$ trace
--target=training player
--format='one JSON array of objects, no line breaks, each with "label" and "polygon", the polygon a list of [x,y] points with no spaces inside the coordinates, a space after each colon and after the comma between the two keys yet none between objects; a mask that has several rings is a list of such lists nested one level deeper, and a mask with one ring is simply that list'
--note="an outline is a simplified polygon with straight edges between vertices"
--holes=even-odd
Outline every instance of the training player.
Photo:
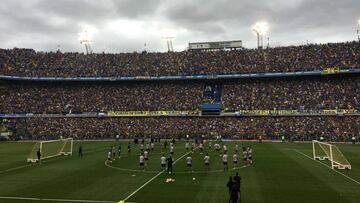
[{"label": "training player", "polygon": [[197,144],[193,143],[191,145],[191,151],[193,151],[196,145]]},{"label": "training player", "polygon": [[154,142],[151,142],[151,151],[155,150],[154,149],[154,145],[155,146]]},{"label": "training player", "polygon": [[166,165],[166,158],[164,154],[163,153],[160,159],[162,169],[164,170]]},{"label": "training player", "polygon": [[112,156],[113,160],[116,160],[116,150],[114,145],[112,148]]},{"label": "training player", "polygon": [[174,147],[174,143],[172,142],[170,142],[170,148],[173,147]]},{"label": "training player", "polygon": [[131,153],[131,146],[129,142],[128,147],[128,153]]},{"label": "training player", "polygon": [[144,144],[140,144],[140,151],[143,152],[144,150]]},{"label": "training player", "polygon": [[214,144],[215,149],[217,152],[220,151],[220,145],[217,143]]},{"label": "training player", "polygon": [[80,144],[78,152],[78,156],[81,158],[83,156],[82,147]]},{"label": "training player", "polygon": [[149,143],[146,143],[146,149],[144,150],[149,151],[150,150],[150,146]]},{"label": "training player", "polygon": [[224,143],[223,148],[225,154],[227,151],[227,147]]},{"label": "training player", "polygon": [[200,154],[203,154],[203,145],[200,141],[199,147],[200,151]]},{"label": "training player", "polygon": [[173,162],[172,155],[170,155],[167,160],[167,170],[168,174],[172,174],[173,170]]},{"label": "training player", "polygon": [[189,149],[189,143],[187,142],[186,141],[185,146],[186,151],[190,150]]},{"label": "training player", "polygon": [[174,146],[172,144],[170,147],[170,151],[171,157],[174,153]]},{"label": "training player", "polygon": [[233,158],[234,169],[237,167],[238,159],[237,153],[235,152],[234,151]]},{"label": "training player", "polygon": [[211,150],[212,146],[212,142],[209,142],[209,150]]},{"label": "training player", "polygon": [[250,165],[251,165],[253,161],[252,160],[252,148],[248,146],[247,153],[248,157],[247,155],[248,163]]},{"label": "training player", "polygon": [[247,156],[247,150],[245,146],[243,148],[243,160],[246,165],[247,163],[247,158],[248,154]]},{"label": "training player", "polygon": [[118,156],[120,159],[121,155],[121,143],[118,147]]},{"label": "training player", "polygon": [[146,165],[149,159],[149,154],[148,150],[145,150],[143,154],[144,155],[145,163],[146,161],[145,165]]},{"label": "training player", "polygon": [[228,170],[228,157],[225,151],[223,155],[222,154],[222,159],[224,167],[224,171]]},{"label": "training player", "polygon": [[139,165],[141,170],[144,170],[145,159],[143,154],[141,152],[139,159]]},{"label": "training player", "polygon": [[112,161],[112,154],[111,150],[109,150],[107,156],[109,162],[111,163]]},{"label": "training player", "polygon": [[207,152],[204,158],[205,167],[208,171],[210,167],[210,157]]},{"label": "training player", "polygon": [[166,149],[168,144],[167,140],[165,140],[164,143],[164,149]]},{"label": "training player", "polygon": [[37,152],[37,161],[40,165],[41,163],[41,154],[40,147]]},{"label": "training player", "polygon": [[192,171],[192,158],[190,154],[189,153],[186,159],[187,167],[189,170],[190,171]]}]

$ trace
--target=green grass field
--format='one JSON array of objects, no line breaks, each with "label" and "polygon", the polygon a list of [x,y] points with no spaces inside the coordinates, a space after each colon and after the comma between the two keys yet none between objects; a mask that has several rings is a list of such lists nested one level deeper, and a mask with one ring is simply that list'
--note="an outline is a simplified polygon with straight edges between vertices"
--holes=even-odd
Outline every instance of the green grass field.
[{"label": "green grass field", "polygon": [[[203,157],[197,149],[193,156],[194,173],[186,172],[185,158],[180,158],[186,153],[184,142],[176,142],[174,158],[178,160],[174,166],[174,173],[171,177],[175,179],[175,183],[164,183],[169,174],[161,173],[160,160],[161,151],[158,143],[154,152],[150,154],[150,159],[145,171],[139,171],[138,163],[139,155],[139,146],[132,144],[133,150],[130,155],[126,151],[127,142],[122,142],[123,152],[121,158],[106,165],[105,162],[108,149],[117,142],[89,142],[81,142],[85,155],[81,158],[77,157],[78,142],[74,142],[74,156],[63,156],[46,160],[40,165],[29,165],[26,161],[27,156],[35,143],[22,143],[8,142],[0,143],[0,202],[16,203],[21,202],[115,202],[125,199],[129,202],[146,203],[181,203],[190,202],[213,203],[228,202],[228,192],[226,186],[228,178],[238,171],[242,179],[241,191],[242,197],[242,202],[249,203],[271,202],[282,203],[312,203],[322,202],[333,203],[360,202],[360,145],[337,144],[352,165],[352,170],[333,170],[327,167],[330,163],[315,161],[306,156],[312,156],[311,144],[277,143],[246,143],[253,147],[254,164],[248,167],[242,167],[242,161],[239,169],[224,172],[219,155],[213,151],[209,152],[211,159],[211,171],[205,171],[203,164]],[[229,153],[233,154],[234,142],[225,142],[228,147]],[[209,147],[205,146],[206,152]]]}]

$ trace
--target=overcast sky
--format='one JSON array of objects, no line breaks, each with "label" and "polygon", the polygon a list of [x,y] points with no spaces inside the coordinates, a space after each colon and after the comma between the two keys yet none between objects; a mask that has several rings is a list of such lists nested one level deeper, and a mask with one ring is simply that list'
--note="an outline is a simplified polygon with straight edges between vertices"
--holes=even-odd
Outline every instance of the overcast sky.
[{"label": "overcast sky", "polygon": [[304,44],[308,41],[312,43],[347,41],[356,39],[357,21],[360,17],[360,0],[355,0],[0,0],[0,48],[32,48],[39,51],[55,51],[59,44],[61,51],[74,51],[83,52],[84,49],[79,42],[79,35],[84,29],[88,29],[93,40],[92,47],[95,52],[124,52],[143,51],[145,42],[149,51],[165,51],[165,43],[160,37],[170,35],[174,37],[174,49],[180,51],[186,49],[188,42],[232,40],[243,40],[243,45],[248,48],[256,47],[256,37],[251,30],[252,25],[258,21],[267,21],[270,25],[270,46],[282,46]]}]

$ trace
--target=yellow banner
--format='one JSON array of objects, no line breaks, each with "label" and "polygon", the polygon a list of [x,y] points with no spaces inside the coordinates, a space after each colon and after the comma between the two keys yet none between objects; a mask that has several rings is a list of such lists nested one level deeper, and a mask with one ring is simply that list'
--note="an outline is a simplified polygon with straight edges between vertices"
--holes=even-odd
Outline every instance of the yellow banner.
[{"label": "yellow banner", "polygon": [[356,109],[325,109],[327,110],[309,111],[303,111],[301,112],[297,110],[239,110],[238,112],[242,114],[255,115],[270,115],[274,114],[279,115],[290,115],[309,114],[337,114],[341,113],[344,114],[348,114],[355,113],[356,111]]},{"label": "yellow banner", "polygon": [[197,111],[111,111],[106,114],[109,116],[131,116],[129,117],[134,116],[134,117],[141,116],[174,116],[191,115],[195,115],[200,113]]},{"label": "yellow banner", "polygon": [[327,67],[329,68],[324,68],[324,71],[323,69],[324,74],[332,74],[340,72],[340,68],[338,67]]}]

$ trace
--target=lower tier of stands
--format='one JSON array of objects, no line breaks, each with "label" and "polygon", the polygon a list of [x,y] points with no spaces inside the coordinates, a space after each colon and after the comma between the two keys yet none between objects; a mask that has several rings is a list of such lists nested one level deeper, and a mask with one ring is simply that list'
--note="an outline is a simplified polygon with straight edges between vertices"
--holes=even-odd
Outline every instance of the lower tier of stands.
[{"label": "lower tier of stands", "polygon": [[206,117],[122,117],[110,118],[108,117],[100,118],[12,118],[7,120],[8,128],[14,132],[14,136],[29,139],[52,139],[61,137],[72,137],[78,139],[95,139],[114,138],[119,134],[121,138],[148,137],[153,137],[168,138],[172,137],[183,138],[187,135],[193,136],[202,136],[211,137],[216,135],[220,135],[225,138],[238,139],[256,139],[259,135],[266,139],[278,139],[283,136],[290,140],[309,140],[316,139],[322,136],[328,141],[348,141],[353,136],[360,137],[360,116],[315,116],[309,117],[303,116],[301,117]]}]

